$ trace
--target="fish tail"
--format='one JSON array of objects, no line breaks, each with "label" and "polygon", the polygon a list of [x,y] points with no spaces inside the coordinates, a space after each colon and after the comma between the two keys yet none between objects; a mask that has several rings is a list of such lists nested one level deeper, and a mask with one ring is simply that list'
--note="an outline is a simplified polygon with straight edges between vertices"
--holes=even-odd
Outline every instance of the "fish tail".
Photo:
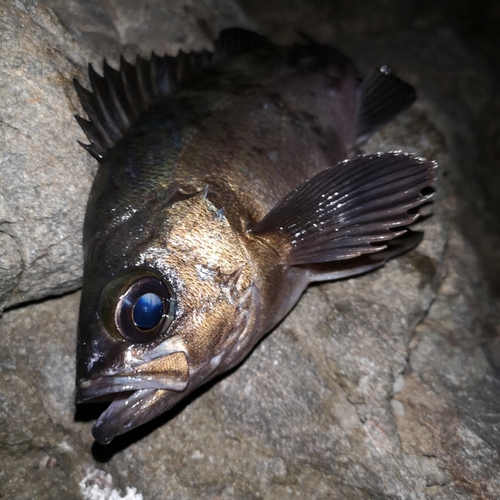
[{"label": "fish tail", "polygon": [[416,99],[416,92],[414,88],[394,75],[388,67],[382,66],[369,75],[360,85],[361,100],[358,113],[358,118],[356,134],[356,146],[360,145],[368,139],[374,132],[393,119],[399,114],[411,106]]}]

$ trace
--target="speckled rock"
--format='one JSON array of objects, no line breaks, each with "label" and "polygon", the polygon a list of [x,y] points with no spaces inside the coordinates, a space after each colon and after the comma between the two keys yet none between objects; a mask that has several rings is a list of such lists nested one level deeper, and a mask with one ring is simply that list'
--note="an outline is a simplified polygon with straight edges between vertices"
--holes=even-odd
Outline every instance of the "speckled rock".
[{"label": "speckled rock", "polygon": [[72,88],[71,78],[83,75],[79,67],[87,56],[85,50],[78,46],[50,10],[37,2],[0,0],[0,43],[2,50],[0,69],[0,165],[2,188],[0,194],[0,312],[6,306],[75,290],[81,285],[82,265],[81,234],[83,212],[92,179],[91,172],[94,167],[89,158],[75,147],[75,138],[81,135],[72,116],[79,108]]},{"label": "speckled rock", "polygon": [[489,302],[483,280],[478,272],[478,261],[470,246],[460,235],[453,231],[450,239],[444,269],[445,277],[429,312],[415,330],[410,342],[408,363],[399,381],[399,388],[392,401],[403,456],[406,463],[425,479],[425,492],[429,497],[439,499],[466,498],[497,499],[500,491],[500,476],[498,469],[500,454],[500,382],[486,358],[481,342],[485,327],[484,319],[489,315]]},{"label": "speckled rock", "polygon": [[[47,2],[63,21],[37,1],[0,2],[1,36],[26,64],[16,67],[6,58],[0,69],[0,91],[11,101],[2,100],[0,126],[9,140],[1,143],[3,188],[0,209],[0,288],[8,305],[77,288],[81,276],[80,226],[95,164],[73,142],[81,136],[71,116],[78,108],[69,80],[86,62],[155,49],[158,53],[205,46],[218,30],[231,25],[256,26],[279,41],[290,42],[296,28],[311,32],[311,24],[320,40],[336,38],[364,69],[387,62],[419,89],[422,98],[414,107],[377,134],[366,147],[367,151],[403,149],[437,160],[457,187],[440,182],[431,217],[419,223],[427,237],[415,251],[395,260],[377,272],[351,280],[312,286],[281,325],[261,342],[243,365],[221,380],[211,383],[166,415],[119,438],[106,448],[93,442],[90,429],[99,412],[90,405],[76,409],[73,402],[76,330],[79,292],[12,309],[0,319],[0,498],[75,499],[276,499],[289,498],[334,499],[496,499],[500,490],[499,456],[500,440],[500,383],[481,346],[485,332],[491,330],[495,311],[474,247],[465,240],[455,214],[464,212],[463,193],[480,193],[480,185],[468,181],[466,165],[478,158],[477,136],[470,136],[472,115],[485,106],[483,97],[473,102],[474,88],[490,89],[491,79],[483,60],[477,63],[455,32],[435,28],[444,21],[442,5],[411,23],[411,4],[368,2],[361,15],[341,2],[294,2],[295,10],[285,2],[241,2],[251,19],[232,1],[134,2],[137,10],[131,16],[129,2]],[[443,63],[461,83],[458,87],[439,77]],[[59,86],[47,83],[55,72],[65,82]],[[51,103],[29,102],[33,95]],[[446,57],[434,47],[447,47]],[[401,35],[401,21],[409,28]]]},{"label": "speckled rock", "polygon": [[80,2],[60,0],[45,0],[45,4],[52,8],[63,20],[68,29],[79,42],[90,49],[94,55],[93,60],[100,64],[103,58],[116,63],[122,53],[132,61],[138,53],[148,58],[153,50],[158,54],[168,53],[174,55],[181,49],[201,50],[211,48],[213,41],[222,29],[237,26],[249,29],[255,29],[255,25],[244,13],[239,5],[231,0],[220,0],[202,1],[192,0],[153,2],[129,0],[88,0],[84,3]]}]

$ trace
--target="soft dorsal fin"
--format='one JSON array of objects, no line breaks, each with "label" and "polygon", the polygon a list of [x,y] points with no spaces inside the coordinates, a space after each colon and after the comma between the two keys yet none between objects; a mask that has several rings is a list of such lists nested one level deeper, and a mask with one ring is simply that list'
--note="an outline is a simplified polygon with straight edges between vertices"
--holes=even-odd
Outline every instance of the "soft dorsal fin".
[{"label": "soft dorsal fin", "polygon": [[167,96],[172,94],[199,76],[207,69],[236,54],[268,46],[272,44],[266,38],[253,32],[238,28],[233,28],[222,31],[219,38],[214,44],[214,52],[207,51],[186,53],[180,50],[176,57],[167,56],[159,57],[153,52],[150,61],[138,56],[135,65],[129,63],[122,57],[120,61],[120,70],[115,70],[103,61],[103,76],[98,75],[91,64],[89,66],[89,76],[92,92],[87,90],[75,79],[75,87],[89,120],[76,115],[77,120],[91,144],[79,143],[99,161],[116,143],[148,108],[158,103]]},{"label": "soft dorsal fin", "polygon": [[360,87],[361,99],[358,115],[358,122],[356,134],[356,139],[357,145],[362,144],[368,137],[385,124],[389,122],[393,119],[400,113],[411,106],[416,98],[416,93],[414,88],[397,77],[385,65],[376,70],[363,80]]},{"label": "soft dorsal fin", "polygon": [[383,153],[361,156],[341,162],[332,168],[326,169],[297,187],[281,200],[250,232],[257,235],[277,234],[284,238],[288,251],[283,263],[289,265],[313,264],[353,258],[386,249],[385,242],[405,234],[405,227],[415,222],[419,215],[415,210],[433,196],[427,190],[434,180],[435,164],[404,153]]}]

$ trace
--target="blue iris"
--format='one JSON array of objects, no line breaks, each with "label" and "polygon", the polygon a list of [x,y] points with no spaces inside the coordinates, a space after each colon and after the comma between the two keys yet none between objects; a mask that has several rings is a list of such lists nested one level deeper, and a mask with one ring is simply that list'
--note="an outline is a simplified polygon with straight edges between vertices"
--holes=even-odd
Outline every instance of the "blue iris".
[{"label": "blue iris", "polygon": [[153,293],[146,293],[139,298],[136,303],[133,310],[133,319],[135,324],[139,329],[146,330],[152,329],[161,321],[163,314],[163,303],[160,297]]}]

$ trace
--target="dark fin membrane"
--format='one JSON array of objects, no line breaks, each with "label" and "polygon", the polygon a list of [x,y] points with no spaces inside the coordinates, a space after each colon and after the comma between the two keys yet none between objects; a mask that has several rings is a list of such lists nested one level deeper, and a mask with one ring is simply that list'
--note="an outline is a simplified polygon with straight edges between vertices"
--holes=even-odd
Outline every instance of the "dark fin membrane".
[{"label": "dark fin membrane", "polygon": [[369,272],[384,266],[387,261],[393,258],[409,251],[418,245],[423,240],[423,233],[419,231],[415,232],[408,229],[404,234],[386,243],[386,248],[375,253],[365,254],[355,258],[325,263],[313,264],[306,266],[310,272],[310,282],[335,280],[348,278]]},{"label": "dark fin membrane", "polygon": [[254,32],[239,28],[230,28],[222,31],[218,40],[214,44],[214,63],[218,63],[225,59],[242,53],[269,47],[273,44],[265,37]]},{"label": "dark fin membrane", "polygon": [[363,81],[360,86],[361,98],[361,102],[358,117],[358,124],[356,134],[356,140],[357,146],[369,138],[368,137],[385,124],[389,122],[393,119],[400,113],[411,106],[416,98],[416,92],[414,88],[391,73],[390,69],[383,65],[382,67],[376,70]]},{"label": "dark fin membrane", "polygon": [[90,120],[86,120],[77,115],[77,120],[90,142],[89,146],[79,143],[99,161],[117,143],[144,112],[167,96],[174,94],[181,88],[196,79],[206,70],[228,58],[238,54],[272,45],[265,37],[243,29],[234,28],[222,31],[219,38],[214,44],[214,52],[207,51],[187,53],[180,51],[176,57],[165,56],[160,58],[153,52],[150,61],[137,56],[135,65],[128,63],[122,56],[119,70],[112,69],[105,60],[103,64],[103,77],[96,73],[93,67],[89,64],[89,76],[92,92],[85,89],[74,79],[75,87],[81,102]]},{"label": "dark fin membrane", "polygon": [[334,167],[323,171],[302,184],[281,200],[275,208],[250,231],[255,234],[280,233],[285,236],[290,246],[289,254],[283,262],[289,265],[309,264],[354,258],[364,254],[382,251],[388,246],[383,243],[404,234],[406,226],[414,222],[420,216],[414,209],[429,200],[432,194],[425,193],[434,180],[433,171],[437,164],[400,152],[361,156],[341,162]]}]

